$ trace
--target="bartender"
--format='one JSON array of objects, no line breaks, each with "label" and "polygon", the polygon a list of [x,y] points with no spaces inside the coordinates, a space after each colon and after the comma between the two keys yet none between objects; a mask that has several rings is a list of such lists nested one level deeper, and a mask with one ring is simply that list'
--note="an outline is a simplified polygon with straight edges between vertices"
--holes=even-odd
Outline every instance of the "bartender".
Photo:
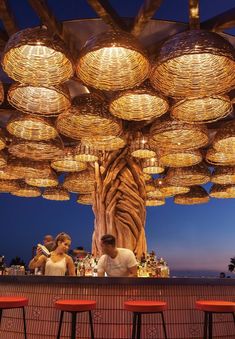
[{"label": "bartender", "polygon": [[103,277],[105,274],[109,277],[137,277],[137,262],[135,257],[132,251],[128,249],[124,248],[116,248],[116,241],[115,236],[108,234],[102,236],[101,241],[101,246],[103,254],[100,258],[98,262],[98,268],[97,266],[98,273],[98,277]]}]

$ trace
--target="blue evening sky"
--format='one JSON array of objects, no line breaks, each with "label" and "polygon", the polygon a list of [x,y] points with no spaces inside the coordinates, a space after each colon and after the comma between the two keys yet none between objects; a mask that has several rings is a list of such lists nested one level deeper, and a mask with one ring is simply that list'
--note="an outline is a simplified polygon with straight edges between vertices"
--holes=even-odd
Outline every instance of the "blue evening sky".
[{"label": "blue evening sky", "polygon": [[[165,206],[147,208],[146,232],[149,250],[155,250],[158,256],[163,256],[168,261],[171,268],[178,269],[209,269],[221,271],[225,271],[230,257],[235,255],[235,243],[234,200],[220,200],[212,199],[208,204],[195,206],[182,206],[174,204],[172,199],[168,199]],[[31,255],[32,246],[42,241],[44,235],[49,233],[55,235],[63,230],[72,236],[72,247],[82,245],[89,250],[90,248],[94,217],[90,206],[77,205],[74,194],[69,202],[55,202],[37,198],[32,199],[15,197],[8,194],[0,194],[0,221],[1,225],[0,248],[0,254],[4,254],[8,260],[17,255],[28,261]],[[97,17],[92,9],[87,5],[85,0],[49,0],[48,3],[59,20],[69,20],[80,18]],[[164,0],[162,5],[155,18],[187,22],[188,18],[187,0]],[[14,11],[16,19],[20,28],[30,27],[39,24],[39,20],[28,4],[26,0],[11,0],[10,4]],[[199,2],[201,7],[201,21],[205,20],[231,8],[235,6],[234,0],[204,0]],[[143,0],[114,0],[110,2],[123,17],[134,16]],[[230,33],[235,34],[235,30],[230,30]]]}]

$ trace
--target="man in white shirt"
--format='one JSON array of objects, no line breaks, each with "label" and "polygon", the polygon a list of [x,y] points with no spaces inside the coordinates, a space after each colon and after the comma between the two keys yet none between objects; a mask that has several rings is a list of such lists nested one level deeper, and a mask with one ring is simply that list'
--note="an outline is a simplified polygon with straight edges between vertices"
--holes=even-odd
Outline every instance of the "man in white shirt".
[{"label": "man in white shirt", "polygon": [[98,262],[98,276],[101,277],[105,275],[105,273],[110,277],[137,277],[137,262],[135,257],[132,251],[128,249],[124,248],[116,248],[116,240],[114,236],[109,234],[107,234],[101,237],[101,245],[103,254],[100,258]]}]

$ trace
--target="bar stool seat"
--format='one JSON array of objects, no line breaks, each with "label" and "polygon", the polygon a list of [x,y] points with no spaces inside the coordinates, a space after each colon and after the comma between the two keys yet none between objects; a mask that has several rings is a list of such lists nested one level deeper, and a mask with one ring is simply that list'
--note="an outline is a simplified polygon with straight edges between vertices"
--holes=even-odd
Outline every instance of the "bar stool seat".
[{"label": "bar stool seat", "polygon": [[24,335],[25,339],[27,338],[26,330],[26,326],[25,311],[24,307],[28,305],[28,298],[15,296],[1,296],[0,299],[0,322],[1,324],[2,314],[4,309],[10,309],[21,308],[23,313],[24,332]]},{"label": "bar stool seat", "polygon": [[141,333],[141,315],[143,314],[160,313],[161,315],[164,334],[165,338],[167,339],[166,328],[163,312],[167,309],[167,303],[163,301],[162,301],[137,300],[139,301],[128,301],[124,302],[124,308],[125,310],[133,312],[132,334],[132,339],[140,339]]},{"label": "bar stool seat", "polygon": [[235,324],[235,302],[226,301],[220,300],[198,300],[195,305],[196,309],[204,312],[205,316],[204,317],[204,331],[203,338],[206,339],[208,338],[211,339],[213,338],[213,313],[228,313],[232,314],[234,322]]},{"label": "bar stool seat", "polygon": [[72,317],[71,328],[71,339],[75,339],[76,337],[76,317],[77,313],[84,312],[89,312],[89,319],[91,334],[91,338],[94,339],[94,335],[92,319],[92,315],[91,311],[95,309],[96,307],[96,301],[92,300],[77,300],[71,299],[73,300],[59,300],[55,302],[55,308],[61,311],[60,318],[59,327],[57,337],[57,339],[61,338],[60,337],[64,311],[65,312],[70,312]]}]

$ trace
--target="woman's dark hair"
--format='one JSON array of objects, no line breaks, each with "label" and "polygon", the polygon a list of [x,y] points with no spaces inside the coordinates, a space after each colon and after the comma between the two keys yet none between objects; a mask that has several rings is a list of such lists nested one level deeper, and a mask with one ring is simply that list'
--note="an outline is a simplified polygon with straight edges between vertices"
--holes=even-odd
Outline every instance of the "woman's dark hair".
[{"label": "woman's dark hair", "polygon": [[56,236],[55,241],[55,248],[59,247],[58,246],[58,243],[59,241],[64,242],[66,240],[70,240],[71,242],[71,238],[68,234],[61,232],[63,233],[60,233]]},{"label": "woman's dark hair", "polygon": [[113,235],[109,234],[106,234],[102,236],[101,239],[102,243],[109,245],[111,245],[115,247],[116,245],[116,239]]}]

